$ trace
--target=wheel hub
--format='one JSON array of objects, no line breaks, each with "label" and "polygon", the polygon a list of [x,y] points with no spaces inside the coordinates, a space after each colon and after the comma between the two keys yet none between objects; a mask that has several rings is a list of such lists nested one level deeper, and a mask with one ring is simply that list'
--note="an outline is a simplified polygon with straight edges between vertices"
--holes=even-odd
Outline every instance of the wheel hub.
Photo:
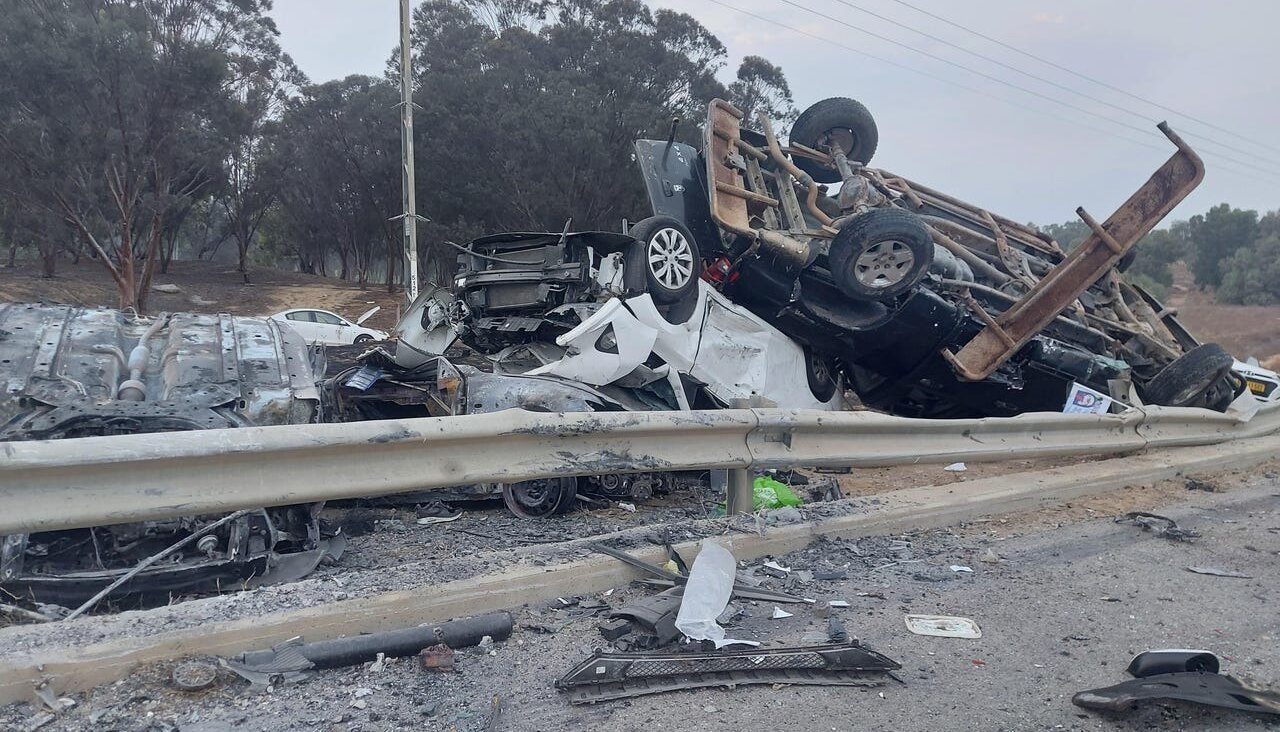
[{"label": "wheel hub", "polygon": [[902,242],[893,239],[875,243],[859,255],[854,262],[854,275],[859,282],[868,287],[880,289],[892,286],[902,281],[908,274],[914,265],[915,257],[910,248]]},{"label": "wheel hub", "polygon": [[647,248],[648,267],[654,278],[665,287],[672,290],[678,290],[685,286],[693,276],[694,266],[692,248],[689,242],[681,232],[673,228],[666,228],[658,231],[650,238]]}]

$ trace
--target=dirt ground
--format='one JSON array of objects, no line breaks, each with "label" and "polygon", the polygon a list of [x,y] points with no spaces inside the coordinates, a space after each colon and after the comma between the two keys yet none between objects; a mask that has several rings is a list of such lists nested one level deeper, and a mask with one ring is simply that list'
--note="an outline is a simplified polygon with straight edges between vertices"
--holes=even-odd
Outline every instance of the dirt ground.
[{"label": "dirt ground", "polygon": [[1194,285],[1185,265],[1179,264],[1174,268],[1175,278],[1174,285],[1165,305],[1178,309],[1178,317],[1189,332],[1204,341],[1217,342],[1241,361],[1251,356],[1272,363],[1271,368],[1280,368],[1280,306],[1240,306],[1217,304],[1212,292],[1199,290]]},{"label": "dirt ground", "polygon": [[[537,604],[514,609],[518,629],[509,641],[459,651],[457,674],[427,675],[408,659],[320,672],[303,682],[258,689],[224,672],[211,690],[194,693],[175,691],[168,682],[170,663],[143,668],[126,680],[70,697],[77,703],[40,730],[180,730],[184,732],[259,730],[651,730],[663,724],[684,730],[1110,730],[1277,730],[1276,720],[1178,703],[1153,703],[1125,715],[1091,713],[1069,703],[1075,691],[1122,682],[1127,661],[1143,649],[1166,647],[1209,648],[1223,657],[1224,671],[1258,684],[1280,681],[1280,655],[1274,609],[1280,572],[1280,484],[1273,464],[1240,474],[1207,476],[1192,491],[1185,480],[1130,487],[1054,510],[1001,516],[943,529],[851,541],[823,539],[776,561],[794,573],[783,581],[756,572],[761,561],[742,568],[776,589],[791,588],[819,601],[846,600],[850,608],[830,610],[854,638],[902,663],[901,680],[874,689],[764,685],[667,693],[582,707],[570,706],[552,682],[604,643],[596,629],[604,617],[578,607]],[[829,623],[806,605],[786,606],[794,616],[775,620],[772,603],[743,602],[743,614],[729,626],[730,636],[761,641],[765,647],[800,644],[804,635],[825,632]],[[975,640],[916,637],[903,628],[904,613],[958,615],[975,619],[984,634]],[[1134,509],[1155,510],[1202,534],[1193,543],[1173,542],[1111,519],[1116,513]],[[26,729],[41,716],[30,704],[0,708],[0,729]],[[597,598],[615,608],[647,592],[630,585]],[[1214,566],[1248,575],[1242,579],[1190,573],[1188,566]],[[798,573],[842,570],[847,579],[817,580]]]},{"label": "dirt ground", "polygon": [[[370,286],[367,290],[340,280],[263,268],[251,268],[249,285],[232,264],[197,261],[174,261],[168,274],[156,274],[154,285],[173,284],[181,288],[181,292],[174,294],[151,291],[147,308],[151,312],[225,312],[237,315],[268,315],[292,307],[312,307],[330,310],[353,319],[375,305],[383,307],[365,324],[374,328],[387,329],[396,324],[398,309],[405,304],[403,296],[387,294],[385,287]],[[0,267],[0,301],[27,302],[39,301],[87,306],[117,307],[116,287],[103,267],[94,261],[83,260],[78,264],[60,262],[55,279],[42,279],[37,264],[20,262],[16,271]]]}]

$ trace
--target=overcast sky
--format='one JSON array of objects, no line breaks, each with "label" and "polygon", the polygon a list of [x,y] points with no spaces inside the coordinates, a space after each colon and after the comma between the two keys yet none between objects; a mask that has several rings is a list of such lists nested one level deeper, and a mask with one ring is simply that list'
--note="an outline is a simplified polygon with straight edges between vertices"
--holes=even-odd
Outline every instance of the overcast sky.
[{"label": "overcast sky", "polygon": [[[1070,220],[1079,204],[1102,220],[1146,180],[1173,150],[1154,125],[1164,118],[1203,154],[1208,169],[1204,183],[1172,216],[1183,219],[1221,202],[1262,210],[1280,209],[1280,57],[1280,3],[1245,0],[982,0],[904,0],[912,5],[1181,113],[1175,114],[1053,68],[920,13],[895,0],[789,0],[830,16],[824,19],[780,0],[722,0],[728,5],[932,75],[936,80],[767,23],[706,0],[674,0],[649,4],[690,13],[728,47],[727,79],[743,55],[761,55],[784,68],[799,108],[829,96],[853,96],[868,106],[877,119],[881,140],[874,164],[1018,220],[1046,223]],[[355,73],[380,74],[397,40],[398,0],[276,0],[274,13],[284,48],[315,82]],[[854,5],[1137,114],[1130,114],[991,63],[850,7]],[[1126,127],[1057,104],[862,33],[871,32],[1123,123]]]}]

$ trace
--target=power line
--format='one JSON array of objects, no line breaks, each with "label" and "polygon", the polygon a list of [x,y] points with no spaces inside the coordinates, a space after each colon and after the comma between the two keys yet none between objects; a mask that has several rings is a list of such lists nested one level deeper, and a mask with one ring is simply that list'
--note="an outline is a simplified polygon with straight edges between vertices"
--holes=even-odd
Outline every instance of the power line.
[{"label": "power line", "polygon": [[[778,0],[783,3],[863,34],[979,76],[988,80],[1016,90],[1132,130],[1146,134],[1148,130],[1056,98],[1032,89],[1011,82],[980,70],[964,65],[875,32],[859,27],[841,19],[806,6],[792,0]],[[1218,152],[1207,151],[1207,153],[1249,168],[1280,178],[1280,173]]]},{"label": "power line", "polygon": [[[996,100],[1013,107],[1044,115],[1061,122],[1061,117],[1056,113],[1036,107],[1028,106],[983,90],[950,80],[930,73],[868,52],[735,6],[721,0],[706,0],[708,2],[763,22],[773,27],[784,29],[795,33],[926,78],[952,88],[958,88],[978,95]],[[1131,144],[1162,152],[1167,152],[1167,148],[1129,137],[1114,130],[1081,123],[1077,121],[1074,125],[1122,140]],[[1224,170],[1271,185],[1275,182],[1260,178],[1250,172],[1237,169],[1226,165],[1221,165]],[[1146,130],[1142,130],[1145,136],[1149,136]]]},{"label": "power line", "polygon": [[[840,4],[893,25],[1003,68],[1040,82],[1149,122],[1148,115],[1135,110],[1092,95],[1069,86],[1030,72],[1013,65],[919,29],[890,17],[862,7],[847,0],[834,0]],[[1258,156],[1256,152],[1244,149],[1222,142],[1203,134],[1187,132],[1188,135],[1232,151],[1252,156],[1271,165],[1280,166],[1280,162]],[[1166,110],[1177,114],[1181,114],[1171,110]]]},{"label": "power line", "polygon": [[1019,54],[1077,77],[1160,109],[1166,112],[1177,115],[1250,143],[1280,153],[1280,148],[1245,136],[1191,115],[1174,109],[1103,81],[1079,72],[1050,60],[1018,48],[998,39],[902,0],[891,0],[899,4]]}]

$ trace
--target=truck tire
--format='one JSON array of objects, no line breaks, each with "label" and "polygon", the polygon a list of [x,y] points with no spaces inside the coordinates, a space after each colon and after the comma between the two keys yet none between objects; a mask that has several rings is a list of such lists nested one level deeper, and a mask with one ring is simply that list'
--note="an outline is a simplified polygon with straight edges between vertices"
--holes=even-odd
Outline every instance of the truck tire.
[{"label": "truck tire", "polygon": [[[864,105],[851,98],[837,97],[819,101],[802,112],[792,127],[789,138],[790,142],[825,151],[832,141],[838,142],[849,160],[865,164],[869,162],[874,154],[878,143],[878,130],[873,117]],[[824,165],[810,158],[795,156],[794,163],[820,183],[836,183],[842,180],[839,170]]]},{"label": "truck tire", "polygon": [[1207,343],[1193,348],[1172,362],[1150,379],[1142,390],[1142,396],[1147,403],[1174,407],[1189,406],[1219,381],[1228,376],[1235,360],[1219,344]]},{"label": "truck tire", "polygon": [[832,363],[827,359],[817,355],[810,347],[804,347],[804,355],[806,378],[812,395],[820,402],[828,402],[835,394],[837,387],[837,382]]},{"label": "truck tire", "polygon": [[654,216],[642,220],[633,225],[628,233],[641,244],[629,251],[628,266],[642,270],[646,289],[656,304],[663,305],[675,303],[695,294],[702,269],[701,255],[695,239],[686,227],[676,219],[665,216]]},{"label": "truck tire", "polygon": [[835,237],[830,246],[828,262],[833,279],[845,295],[858,301],[889,301],[915,287],[925,275],[933,261],[934,245],[927,229],[919,217],[908,212],[895,209],[871,209],[848,222]]}]

